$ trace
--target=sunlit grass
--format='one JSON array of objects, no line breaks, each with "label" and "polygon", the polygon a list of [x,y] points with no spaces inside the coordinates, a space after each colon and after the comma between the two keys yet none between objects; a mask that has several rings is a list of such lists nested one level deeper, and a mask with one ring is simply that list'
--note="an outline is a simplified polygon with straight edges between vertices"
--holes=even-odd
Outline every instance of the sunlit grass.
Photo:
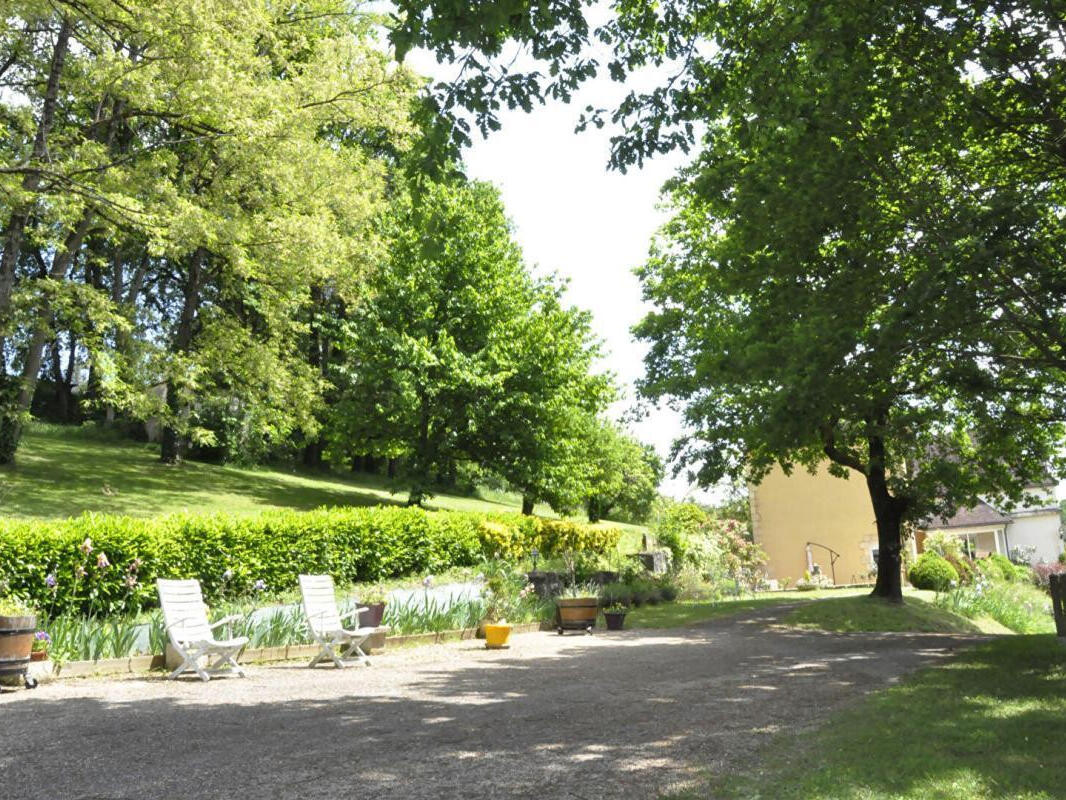
[{"label": "sunlit grass", "polygon": [[672,797],[773,798],[780,800],[987,800],[998,798],[1041,800],[1063,797],[1066,781],[1066,761],[1062,750],[1066,735],[1066,648],[1052,636],[1007,636],[963,654],[950,663],[926,670],[834,717],[815,732],[783,735],[742,774],[720,775],[698,790]]}]

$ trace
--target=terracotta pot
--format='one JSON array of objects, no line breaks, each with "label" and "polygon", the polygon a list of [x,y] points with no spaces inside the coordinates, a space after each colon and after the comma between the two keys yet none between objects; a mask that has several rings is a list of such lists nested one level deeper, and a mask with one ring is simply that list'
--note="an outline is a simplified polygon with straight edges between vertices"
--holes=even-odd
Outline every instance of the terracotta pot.
[{"label": "terracotta pot", "polygon": [[382,623],[383,616],[386,604],[384,601],[379,603],[366,603],[365,605],[368,610],[360,613],[359,618],[360,627],[379,627]]},{"label": "terracotta pot", "polygon": [[30,657],[31,662],[39,662],[47,660],[49,656],[47,651],[32,651]]},{"label": "terracotta pot", "polygon": [[583,630],[587,633],[591,633],[594,626],[599,612],[599,603],[597,597],[586,597],[582,598],[556,598],[557,611],[556,624],[557,631],[560,635],[566,630]]},{"label": "terracotta pot", "polygon": [[501,649],[507,647],[507,643],[511,632],[511,625],[506,623],[485,623],[483,627],[485,635],[486,649]]},{"label": "terracotta pot", "polygon": [[604,616],[607,630],[622,630],[623,628],[626,612],[622,611],[623,612],[604,612]]},{"label": "terracotta pot", "polygon": [[25,616],[0,616],[0,676],[24,674],[30,659],[36,628],[36,618],[33,614]]}]

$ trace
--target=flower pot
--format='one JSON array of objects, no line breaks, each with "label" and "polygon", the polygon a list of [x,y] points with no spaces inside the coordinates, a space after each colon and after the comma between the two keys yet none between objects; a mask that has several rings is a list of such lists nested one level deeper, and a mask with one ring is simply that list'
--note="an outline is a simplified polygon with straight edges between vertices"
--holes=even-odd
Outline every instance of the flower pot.
[{"label": "flower pot", "polygon": [[485,623],[483,627],[485,635],[486,649],[502,649],[508,646],[507,644],[511,631],[511,625],[506,623]]},{"label": "flower pot", "polygon": [[384,601],[377,603],[366,603],[366,611],[360,612],[359,619],[359,623],[360,627],[379,627],[382,623],[383,616],[386,604]]},{"label": "flower pot", "polygon": [[49,656],[47,651],[42,650],[40,651],[32,651],[30,657],[31,662],[39,662],[47,660]]},{"label": "flower pot", "polygon": [[33,614],[25,616],[0,616],[0,678],[24,676],[29,663],[36,629],[36,618]]},{"label": "flower pot", "polygon": [[583,630],[591,635],[599,610],[599,603],[597,597],[584,597],[582,598],[556,598],[556,604],[557,608],[556,623],[557,632],[561,635],[567,630]]},{"label": "flower pot", "polygon": [[607,630],[622,630],[626,614],[625,610],[621,612],[604,612],[604,616]]}]

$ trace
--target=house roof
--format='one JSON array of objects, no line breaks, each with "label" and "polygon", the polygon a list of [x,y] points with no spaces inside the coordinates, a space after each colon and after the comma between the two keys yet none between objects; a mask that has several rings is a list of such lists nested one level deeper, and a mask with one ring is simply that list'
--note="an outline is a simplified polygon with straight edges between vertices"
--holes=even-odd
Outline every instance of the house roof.
[{"label": "house roof", "polygon": [[1003,525],[1011,522],[1011,517],[1003,514],[984,501],[979,501],[977,505],[973,507],[959,510],[955,515],[948,519],[940,518],[924,520],[923,527],[929,529],[940,529],[962,527],[969,527],[985,525]]}]

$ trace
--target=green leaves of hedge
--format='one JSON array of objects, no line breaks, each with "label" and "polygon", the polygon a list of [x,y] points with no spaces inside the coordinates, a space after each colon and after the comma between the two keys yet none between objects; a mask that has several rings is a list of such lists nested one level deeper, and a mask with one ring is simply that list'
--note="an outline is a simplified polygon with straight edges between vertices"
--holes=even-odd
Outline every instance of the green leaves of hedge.
[{"label": "green leaves of hedge", "polygon": [[485,556],[524,557],[535,546],[546,556],[566,550],[604,553],[617,545],[619,530],[515,515],[483,515],[459,512],[430,512],[415,508],[376,507],[267,512],[254,517],[177,515],[146,519],[90,514],[60,522],[0,521],[0,593],[25,597],[48,615],[71,612],[107,614],[139,610],[155,603],[155,578],[198,578],[208,602],[254,592],[259,581],[270,591],[295,588],[299,573],[329,573],[339,582],[370,581],[472,565]]}]

